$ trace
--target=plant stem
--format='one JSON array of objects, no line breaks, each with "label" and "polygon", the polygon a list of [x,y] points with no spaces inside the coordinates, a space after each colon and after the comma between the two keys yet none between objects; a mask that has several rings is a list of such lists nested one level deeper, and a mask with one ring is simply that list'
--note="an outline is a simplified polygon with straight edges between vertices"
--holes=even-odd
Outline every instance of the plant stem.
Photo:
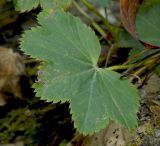
[{"label": "plant stem", "polygon": [[120,70],[127,69],[131,67],[137,67],[144,66],[148,66],[152,65],[160,59],[160,56],[155,56],[153,57],[152,55],[152,58],[147,59],[143,61],[136,63],[125,65],[118,65],[109,67],[106,69],[113,70]]},{"label": "plant stem", "polygon": [[127,69],[131,67],[136,67],[140,64],[131,64],[127,65],[117,65],[106,68],[109,70],[120,70]]},{"label": "plant stem", "polygon": [[114,45],[113,43],[109,49],[109,51],[108,51],[106,60],[105,64],[105,68],[106,68],[110,59],[112,52],[116,47],[115,43]]},{"label": "plant stem", "polygon": [[145,49],[143,50],[138,53],[134,55],[133,55],[127,59],[127,61],[123,64],[126,65],[127,64],[136,58],[137,58],[147,52],[149,49]]},{"label": "plant stem", "polygon": [[104,9],[105,14],[105,18],[108,19],[108,14],[106,6]]},{"label": "plant stem", "polygon": [[85,0],[81,0],[82,3],[91,11],[101,19],[104,24],[109,30],[109,31],[114,32],[115,28],[115,27],[110,24],[108,20],[99,13],[90,3]]},{"label": "plant stem", "polygon": [[104,31],[92,18],[79,6],[77,2],[73,1],[73,3],[79,12],[83,15],[90,21],[92,25],[102,36],[104,39],[106,37],[106,33]]}]

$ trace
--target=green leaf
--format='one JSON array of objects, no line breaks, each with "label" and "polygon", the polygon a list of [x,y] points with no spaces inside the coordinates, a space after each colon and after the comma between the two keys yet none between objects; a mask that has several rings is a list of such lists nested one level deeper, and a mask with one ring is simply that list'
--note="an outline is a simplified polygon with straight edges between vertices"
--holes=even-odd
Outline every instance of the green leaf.
[{"label": "green leaf", "polygon": [[20,11],[19,10],[23,12],[28,10],[28,11],[35,8],[40,4],[40,0],[14,0],[14,3],[16,10]]},{"label": "green leaf", "polygon": [[131,36],[128,32],[123,29],[120,29],[117,34],[116,38],[117,44],[119,47],[128,48],[134,48],[139,50],[144,49],[144,46],[136,39]]},{"label": "green leaf", "polygon": [[58,7],[65,9],[67,9],[71,4],[73,0],[55,0]]},{"label": "green leaf", "polygon": [[136,28],[138,35],[141,40],[145,42],[153,45],[160,46],[160,14],[160,1],[158,0],[143,0],[143,1],[137,13],[136,18]]},{"label": "green leaf", "polygon": [[35,8],[39,5],[44,9],[54,9],[58,7],[58,8],[62,8],[65,9],[70,6],[70,5],[72,1],[73,0],[14,0],[16,10],[18,10],[22,11],[22,12],[31,10]]},{"label": "green leaf", "polygon": [[[141,42],[131,36],[128,32],[123,29],[120,29],[117,34],[117,39],[116,37],[117,44],[119,47],[126,48],[132,48],[129,54],[129,57],[131,57],[135,56],[141,52],[141,53],[143,54],[139,55],[132,60],[131,61],[130,63],[134,63],[138,61],[142,60],[149,56],[159,52],[160,50],[160,49],[148,49],[148,50],[144,52],[145,47],[141,44],[143,43],[139,43]],[[142,53],[143,51],[144,53]]]},{"label": "green leaf", "polygon": [[139,105],[137,90],[129,81],[120,79],[120,74],[110,70],[98,68],[97,63],[101,49],[98,39],[92,30],[84,24],[77,18],[68,13],[62,12],[57,12],[42,19],[43,14],[40,15],[38,19],[41,26],[32,29],[24,33],[21,45],[22,50],[33,57],[45,61],[40,67],[41,73],[39,76],[39,82],[35,83],[34,86],[37,95],[46,100],[49,101],[59,102],[60,101],[64,102],[69,101],[74,124],[78,131],[85,134],[91,134],[103,128],[108,124],[110,120],[114,120],[129,129],[135,128],[137,124],[136,115]]}]

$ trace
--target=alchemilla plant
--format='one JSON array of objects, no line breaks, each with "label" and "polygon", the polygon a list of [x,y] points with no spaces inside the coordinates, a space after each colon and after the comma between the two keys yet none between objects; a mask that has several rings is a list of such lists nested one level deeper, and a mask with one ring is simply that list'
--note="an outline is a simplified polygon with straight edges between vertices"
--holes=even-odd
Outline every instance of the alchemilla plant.
[{"label": "alchemilla plant", "polygon": [[[125,70],[131,67],[140,67],[151,60],[144,60],[144,62],[138,63],[135,61],[129,64],[105,67],[98,67],[98,62],[101,50],[101,46],[99,40],[94,31],[94,30],[82,22],[80,18],[73,16],[70,12],[66,11],[68,7],[73,6],[77,7],[82,12],[76,1],[72,0],[15,0],[15,6],[17,10],[23,11],[28,11],[38,6],[42,6],[42,11],[37,18],[39,25],[28,30],[23,33],[20,46],[24,53],[43,62],[40,64],[39,69],[42,74],[38,75],[39,81],[33,85],[37,96],[44,100],[56,102],[70,102],[70,110],[74,124],[74,125],[78,132],[85,134],[92,134],[107,126],[108,123],[112,120],[131,130],[137,127],[137,114],[139,106],[139,96],[136,88],[127,78],[122,78],[121,74],[115,71],[121,69]],[[82,3],[101,18],[103,23],[116,39],[119,40],[118,44],[127,47],[136,46],[133,48],[143,48],[142,44],[121,29],[111,25],[106,18],[101,15],[92,5],[92,1],[81,0]],[[106,32],[95,22],[90,19],[95,29],[104,37]],[[110,4],[111,0],[98,1],[102,6],[106,2],[105,9]],[[138,15],[137,26],[141,25],[141,18],[139,21],[139,18],[142,12]],[[145,38],[141,40],[146,40],[144,32],[140,37]],[[139,26],[137,30],[142,30]],[[127,42],[124,38],[127,37],[128,41]],[[123,38],[116,38],[122,36]]]}]

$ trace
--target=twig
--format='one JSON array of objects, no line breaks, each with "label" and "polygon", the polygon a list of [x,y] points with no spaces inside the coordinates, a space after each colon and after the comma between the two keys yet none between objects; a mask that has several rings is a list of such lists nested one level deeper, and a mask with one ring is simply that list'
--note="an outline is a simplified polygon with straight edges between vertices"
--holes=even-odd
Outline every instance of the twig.
[{"label": "twig", "polygon": [[102,36],[104,39],[106,37],[106,33],[105,32],[93,19],[80,7],[77,2],[73,1],[73,3],[79,12],[85,16],[91,23],[92,25]]},{"label": "twig", "polygon": [[128,64],[130,62],[134,59],[140,56],[149,50],[150,49],[145,49],[136,54],[128,58],[128,60],[123,64]]},{"label": "twig", "polygon": [[112,52],[116,47],[115,43],[114,45],[113,43],[109,49],[109,51],[108,51],[106,60],[105,64],[105,68],[106,68],[110,59]]},{"label": "twig", "polygon": [[101,19],[104,24],[109,30],[109,31],[113,33],[114,32],[116,28],[109,23],[108,19],[107,19],[100,14],[90,3],[85,0],[81,0],[82,3],[91,11]]}]

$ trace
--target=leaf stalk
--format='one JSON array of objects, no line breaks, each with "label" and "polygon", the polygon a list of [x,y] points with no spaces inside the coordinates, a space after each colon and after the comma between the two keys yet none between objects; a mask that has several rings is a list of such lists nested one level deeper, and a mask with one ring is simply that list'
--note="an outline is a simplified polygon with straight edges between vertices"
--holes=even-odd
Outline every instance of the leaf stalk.
[{"label": "leaf stalk", "polygon": [[84,16],[90,21],[92,26],[100,33],[103,38],[107,37],[106,36],[106,33],[105,32],[93,19],[81,8],[77,2],[73,1],[73,3],[79,12]]}]

